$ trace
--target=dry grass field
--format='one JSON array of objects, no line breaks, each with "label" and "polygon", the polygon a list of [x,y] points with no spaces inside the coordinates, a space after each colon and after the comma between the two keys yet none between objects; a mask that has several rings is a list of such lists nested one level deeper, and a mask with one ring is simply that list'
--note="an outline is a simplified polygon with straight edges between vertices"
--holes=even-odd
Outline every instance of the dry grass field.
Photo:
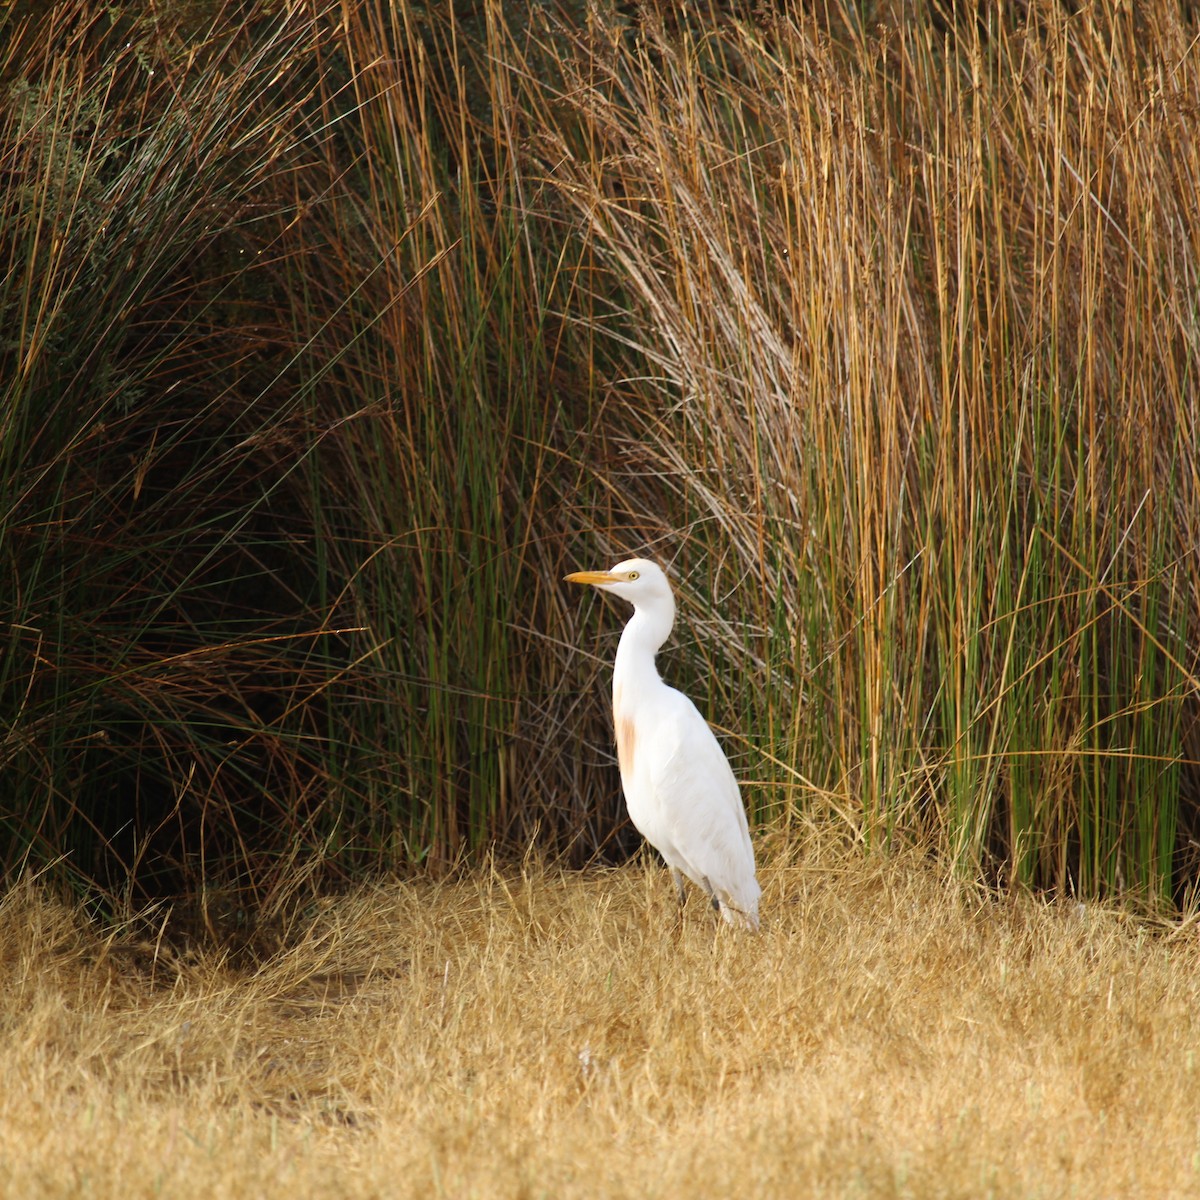
[{"label": "dry grass field", "polygon": [[987,896],[912,857],[861,856],[819,837],[803,847],[765,849],[764,932],[756,937],[719,929],[696,898],[677,921],[669,881],[658,863],[581,875],[538,866],[476,873],[451,882],[390,882],[323,905],[280,931],[277,950],[256,964],[156,942],[151,921],[108,936],[34,886],[9,891],[0,910],[4,1034],[0,1058],[0,1188],[6,1196],[138,1197],[143,1196],[639,1196],[1182,1196],[1200,1191],[1200,964],[1194,926],[1145,923],[1104,907]]}]

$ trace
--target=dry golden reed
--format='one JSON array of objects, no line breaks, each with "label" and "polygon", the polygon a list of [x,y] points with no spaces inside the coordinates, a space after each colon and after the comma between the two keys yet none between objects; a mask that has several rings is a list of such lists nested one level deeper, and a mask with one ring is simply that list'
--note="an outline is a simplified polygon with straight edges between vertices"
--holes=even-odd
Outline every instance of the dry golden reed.
[{"label": "dry golden reed", "polygon": [[0,7],[0,306],[0,566],[0,699],[6,815],[0,826],[0,870],[54,865],[82,891],[160,896],[230,885],[267,904],[301,861],[335,881],[538,844],[575,862],[620,857],[619,804],[605,694],[615,631],[563,590],[564,572],[644,553],[670,565],[683,600],[669,672],[730,737],[756,826],[834,812],[872,843],[925,839],[971,875],[1166,909],[1185,904],[1200,875],[1200,389],[1200,201],[1200,46],[1187,8],[1172,4],[1021,2],[954,19],[945,6],[672,3],[461,6],[344,0],[233,9],[181,0],[126,11],[74,1]]},{"label": "dry golden reed", "polygon": [[1187,1196],[1200,1187],[1200,968],[1194,925],[1148,926],[1101,906],[991,896],[942,874],[916,855],[862,857],[826,836],[764,853],[764,932],[735,936],[694,903],[678,919],[669,882],[658,863],[576,875],[543,867],[480,871],[451,882],[391,882],[362,890],[297,917],[274,953],[252,967],[155,937],[155,919],[108,937],[33,885],[10,890],[0,908],[3,1044],[0,1054],[0,1194],[17,1197],[466,1196],[914,1196]]}]

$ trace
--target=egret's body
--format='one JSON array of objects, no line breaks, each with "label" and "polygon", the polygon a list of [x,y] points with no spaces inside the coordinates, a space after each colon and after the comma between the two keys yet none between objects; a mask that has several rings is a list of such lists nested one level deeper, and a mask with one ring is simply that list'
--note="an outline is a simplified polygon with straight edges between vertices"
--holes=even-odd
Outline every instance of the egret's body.
[{"label": "egret's body", "polygon": [[621,636],[613,674],[613,713],[621,779],[631,821],[670,866],[682,902],[682,875],[704,889],[727,922],[757,930],[760,893],[746,815],[732,770],[708,724],[687,696],[662,681],[654,657],[672,629],[676,608],[668,579],[657,564],[633,558],[605,572],[579,572],[566,576],[568,581],[593,585],[633,603],[634,611]]}]

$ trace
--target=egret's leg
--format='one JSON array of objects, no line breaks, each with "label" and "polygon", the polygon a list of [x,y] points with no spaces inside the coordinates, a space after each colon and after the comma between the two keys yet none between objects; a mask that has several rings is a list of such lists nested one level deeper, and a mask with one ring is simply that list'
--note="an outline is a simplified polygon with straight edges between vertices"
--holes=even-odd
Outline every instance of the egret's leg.
[{"label": "egret's leg", "polygon": [[671,871],[671,876],[675,885],[678,897],[680,908],[686,903],[686,893],[682,871],[672,866]]},{"label": "egret's leg", "polygon": [[703,880],[703,885],[710,899],[713,910],[719,914],[721,909],[720,902],[706,876]]}]

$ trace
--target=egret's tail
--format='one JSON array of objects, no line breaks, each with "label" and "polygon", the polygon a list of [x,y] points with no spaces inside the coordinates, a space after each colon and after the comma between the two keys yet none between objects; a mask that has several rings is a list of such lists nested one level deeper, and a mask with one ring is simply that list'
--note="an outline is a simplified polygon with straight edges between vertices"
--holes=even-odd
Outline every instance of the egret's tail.
[{"label": "egret's tail", "polygon": [[742,909],[736,908],[723,899],[720,903],[720,912],[725,921],[732,926],[756,933],[760,931],[760,923],[756,902],[753,908]]}]

